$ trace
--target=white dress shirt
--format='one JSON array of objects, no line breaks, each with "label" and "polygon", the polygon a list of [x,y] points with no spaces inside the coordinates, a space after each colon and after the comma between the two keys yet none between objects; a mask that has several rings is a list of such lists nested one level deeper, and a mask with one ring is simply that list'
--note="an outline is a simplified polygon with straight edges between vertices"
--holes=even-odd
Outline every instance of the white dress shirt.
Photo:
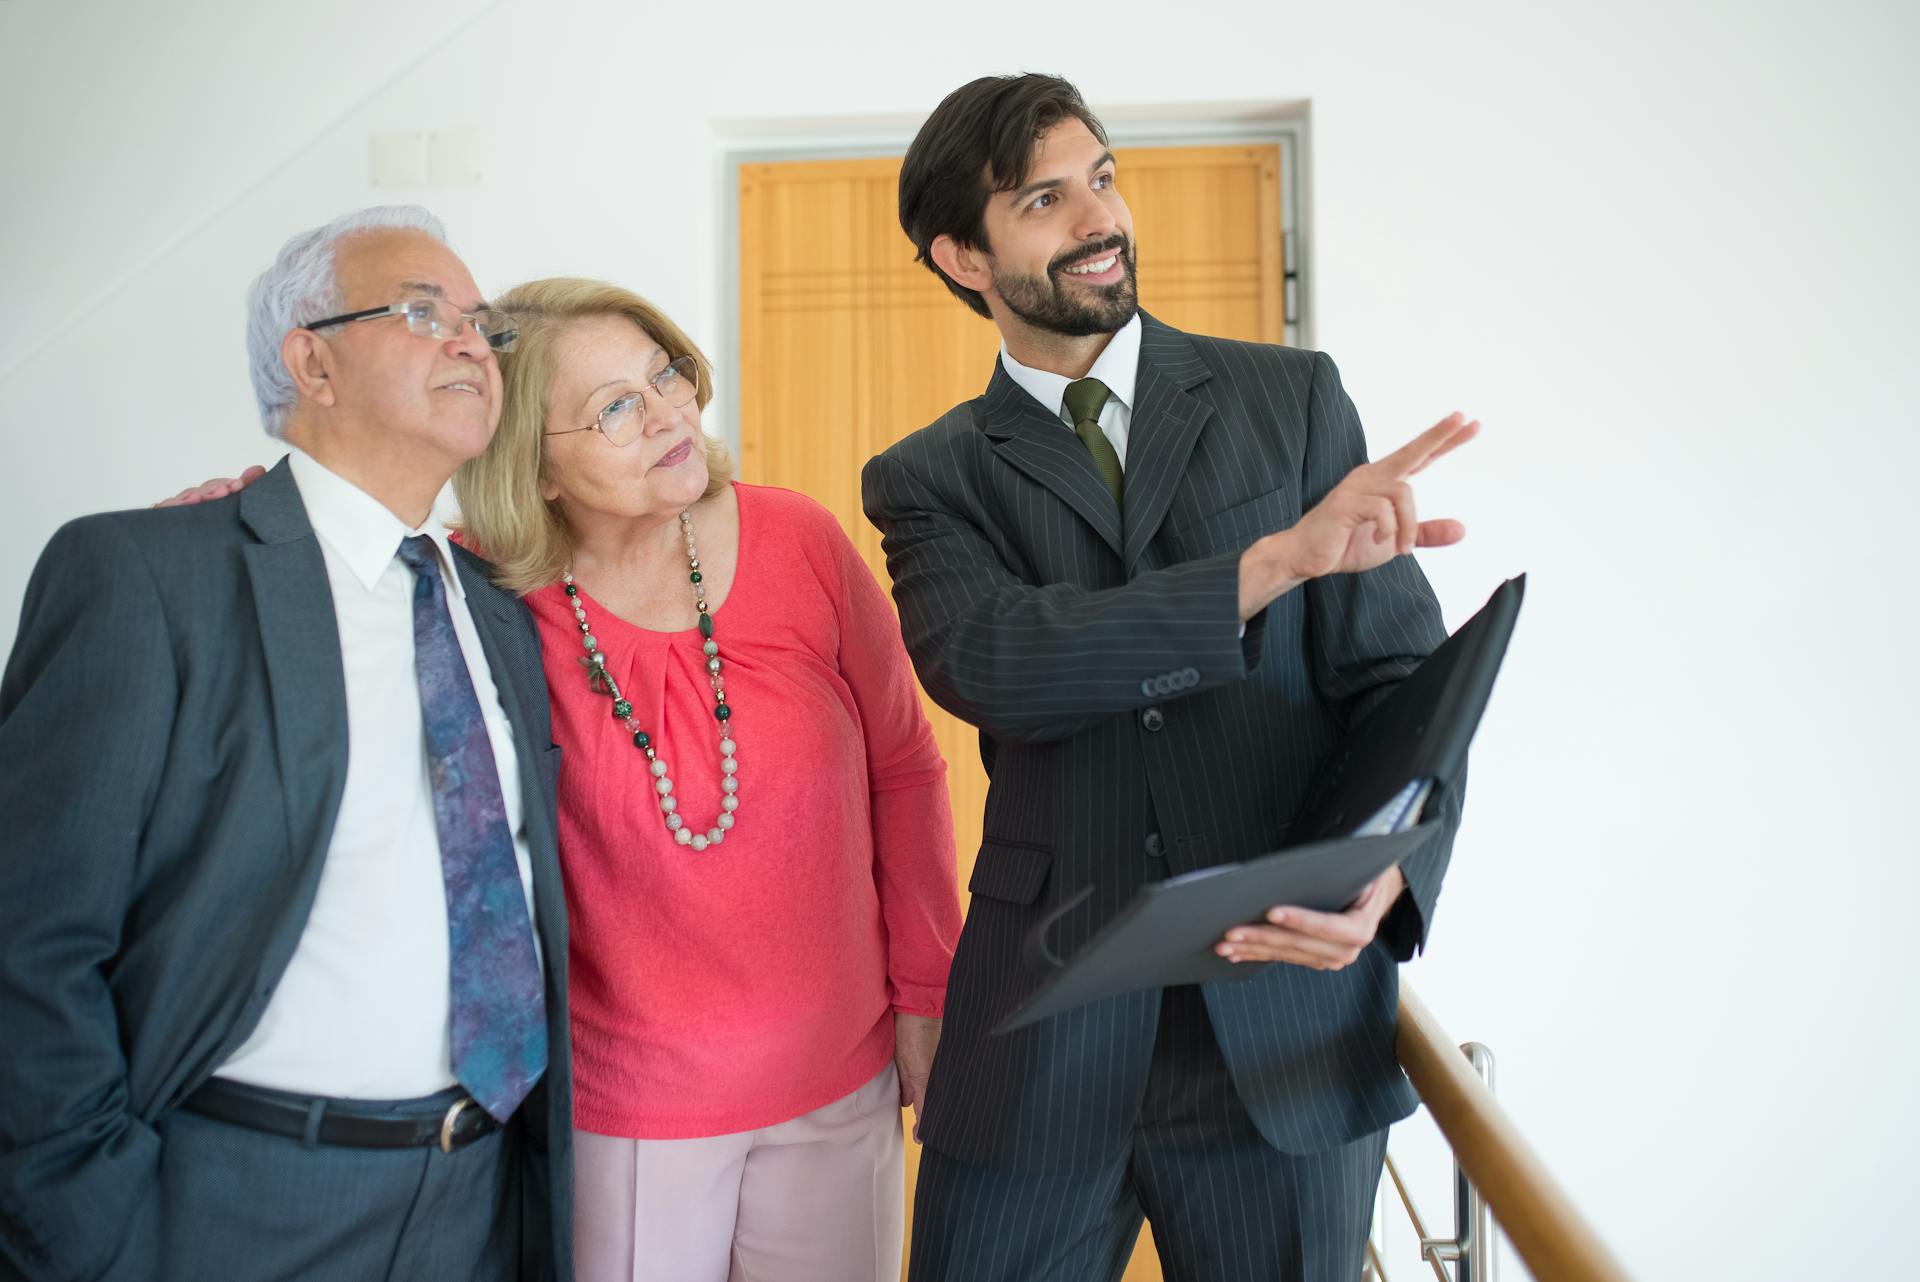
[{"label": "white dress shirt", "polygon": [[413,572],[395,555],[403,538],[425,533],[439,550],[449,612],[489,733],[531,922],[532,883],[517,756],[510,725],[467,606],[444,526],[435,518],[413,531],[376,500],[295,448],[290,468],[324,555],[343,657],[349,746],[345,787],[313,905],[300,940],[257,1027],[217,1073],[222,1078],[304,1094],[369,1099],[411,1099],[451,1087],[450,970],[446,899],[414,659]]},{"label": "white dress shirt", "polygon": [[[1119,330],[1114,333],[1086,376],[1100,380],[1111,393],[1099,417],[1100,428],[1115,450],[1124,473],[1126,462],[1131,410],[1134,401],[1141,347],[1142,323],[1138,312]],[[1058,374],[1029,368],[1010,356],[1003,341],[999,357],[1010,378],[1063,421],[1070,431],[1074,425],[1064,406],[1065,389],[1074,381]]]}]

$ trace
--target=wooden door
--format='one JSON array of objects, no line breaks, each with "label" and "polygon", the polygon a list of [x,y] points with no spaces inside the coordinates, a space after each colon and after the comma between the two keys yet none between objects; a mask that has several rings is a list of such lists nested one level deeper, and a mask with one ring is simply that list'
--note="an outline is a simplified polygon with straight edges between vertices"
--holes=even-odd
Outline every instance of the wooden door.
[{"label": "wooden door", "polygon": [[[951,295],[935,276],[917,263],[897,220],[898,157],[741,165],[739,179],[741,476],[749,482],[779,485],[809,494],[836,515],[883,585],[888,583],[878,533],[864,520],[859,501],[859,470],[872,455],[985,389],[998,350],[997,330]],[[1117,150],[1117,183],[1134,217],[1142,307],[1169,324],[1200,333],[1277,343],[1285,339],[1279,148],[1273,144]],[[948,767],[962,888],[980,842],[986,786],[975,732],[922,697]],[[1158,1282],[1162,1274],[1145,1232],[1125,1282]],[[909,1206],[919,1151],[908,1145]]]}]

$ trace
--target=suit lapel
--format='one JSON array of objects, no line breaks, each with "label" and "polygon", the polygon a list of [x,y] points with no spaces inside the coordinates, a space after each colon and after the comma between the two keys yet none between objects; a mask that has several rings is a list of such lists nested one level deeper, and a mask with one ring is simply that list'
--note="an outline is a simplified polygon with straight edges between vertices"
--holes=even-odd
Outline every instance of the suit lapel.
[{"label": "suit lapel", "polygon": [[538,690],[525,690],[519,677],[524,665],[512,661],[516,652],[524,657],[523,635],[528,623],[519,615],[520,607],[491,584],[476,559],[462,550],[455,553],[456,568],[466,594],[465,598],[497,690],[501,693],[514,735],[524,822],[528,833],[534,880],[534,904],[549,976],[563,974],[565,935],[558,927],[558,909],[564,902],[557,855],[557,797],[549,795],[545,781],[550,754],[560,751],[549,743],[535,741],[530,730],[537,720],[528,700],[547,698],[544,683]]},{"label": "suit lapel", "polygon": [[533,744],[528,731],[533,721],[527,702],[528,695],[517,678],[519,668],[510,662],[505,652],[513,640],[513,630],[525,626],[515,615],[516,605],[501,595],[465,555],[456,552],[455,559],[469,611],[482,644],[496,687],[506,699],[506,710],[514,730],[516,750],[524,764],[523,777],[543,760],[548,744]]},{"label": "suit lapel", "polygon": [[1125,478],[1124,563],[1130,576],[1163,521],[1182,482],[1196,441],[1214,410],[1189,391],[1212,376],[1187,336],[1143,314],[1140,364],[1129,428]]},{"label": "suit lapel", "polygon": [[279,772],[291,847],[297,856],[325,853],[345,786],[348,745],[344,672],[331,590],[323,554],[310,525],[286,459],[241,493],[240,516],[260,542],[244,549],[267,672]]},{"label": "suit lapel", "polygon": [[525,648],[515,633],[527,625],[517,614],[519,607],[488,582],[476,559],[456,552],[456,564],[466,595],[466,601],[497,689],[501,692],[512,727],[520,769],[523,812],[526,816],[551,815],[552,803],[539,779],[552,744],[534,742],[530,729],[536,720],[527,700],[546,697],[544,688],[534,693],[523,689],[519,674],[522,666],[514,663],[511,656]]},{"label": "suit lapel", "polygon": [[980,425],[1000,457],[1066,502],[1118,557],[1123,549],[1120,515],[1085,448],[1057,416],[1049,412],[1011,378],[996,358],[993,377],[980,403]]}]

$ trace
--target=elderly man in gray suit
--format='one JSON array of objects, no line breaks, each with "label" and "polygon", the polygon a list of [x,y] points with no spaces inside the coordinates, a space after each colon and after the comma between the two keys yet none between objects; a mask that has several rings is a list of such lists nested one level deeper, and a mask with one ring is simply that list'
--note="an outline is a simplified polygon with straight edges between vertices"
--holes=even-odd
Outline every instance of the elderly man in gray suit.
[{"label": "elderly man in gray suit", "polygon": [[357,212],[290,240],[251,291],[248,339],[254,384],[267,428],[291,453],[245,492],[200,506],[88,516],[57,533],[34,572],[0,697],[0,1279],[393,1280],[569,1278],[569,1116],[564,907],[557,857],[548,708],[532,622],[431,515],[435,496],[458,465],[486,447],[501,414],[497,349],[512,344],[511,320],[489,311],[435,218],[416,208]]},{"label": "elderly man in gray suit", "polygon": [[1389,1124],[1411,1111],[1414,1096],[1394,1060],[1397,967],[1425,938],[1460,809],[1445,797],[1443,832],[1338,914],[1282,906],[1217,944],[1224,957],[1280,963],[1243,982],[1117,996],[996,1037],[988,1032],[1038,980],[1022,949],[1030,928],[1085,890],[1089,901],[1054,929],[1060,952],[1071,952],[1147,882],[1276,848],[1335,742],[1443,639],[1438,607],[1408,552],[1461,539],[1458,522],[1419,520],[1407,478],[1478,430],[1456,415],[1374,464],[1332,362],[1315,353],[1183,334],[1137,311],[1132,226],[1102,128],[1071,85],[1049,76],[976,80],[943,100],[908,150],[900,180],[901,222],[925,263],[1002,334],[1002,352],[986,391],[872,460],[864,476],[865,511],[881,531],[907,644],[930,695],[979,729],[990,781],[970,912],[953,966],[945,1029],[927,1092],[910,1267],[925,1282],[1076,1282],[1120,1276],[1145,1215],[1169,1280],[1347,1282],[1357,1279]]}]

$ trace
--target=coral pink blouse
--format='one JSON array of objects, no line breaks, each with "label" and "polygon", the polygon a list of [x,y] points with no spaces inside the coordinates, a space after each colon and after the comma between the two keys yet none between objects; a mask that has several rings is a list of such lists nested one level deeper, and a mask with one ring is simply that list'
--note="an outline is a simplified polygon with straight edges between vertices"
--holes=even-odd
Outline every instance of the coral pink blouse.
[{"label": "coral pink blouse", "polygon": [[[740,807],[723,843],[699,853],[675,843],[664,825],[646,758],[611,712],[610,698],[588,687],[579,628],[559,583],[526,597],[541,632],[556,743],[562,745],[558,826],[570,921],[570,981],[576,1125],[595,1134],[646,1139],[690,1138],[750,1130],[792,1119],[852,1092],[892,1057],[894,1012],[939,1016],[960,918],[945,767],[922,709],[895,618],[882,591],[834,518],[812,500],[782,489],[735,484],[741,524],[738,568],[729,593],[713,614],[737,750]],[[719,739],[700,632],[658,633],[634,627],[601,608],[583,582],[579,595],[614,678],[668,769],[685,823],[704,834],[721,811]]]}]

